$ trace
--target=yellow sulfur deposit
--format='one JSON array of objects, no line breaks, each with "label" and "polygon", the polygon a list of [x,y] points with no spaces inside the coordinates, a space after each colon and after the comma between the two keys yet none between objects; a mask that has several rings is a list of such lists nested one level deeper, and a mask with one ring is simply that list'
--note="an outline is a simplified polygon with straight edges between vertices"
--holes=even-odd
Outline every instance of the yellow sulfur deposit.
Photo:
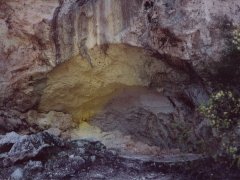
[{"label": "yellow sulfur deposit", "polygon": [[91,58],[91,63],[80,55],[73,58],[55,68],[52,72],[49,73],[46,87],[44,90],[39,107],[39,110],[44,111],[48,111],[53,110],[67,112],[72,114],[75,121],[84,121],[89,119],[101,110],[104,106],[114,95],[119,89],[130,86],[148,86],[150,75],[148,71],[146,70],[150,63],[157,60],[150,56],[150,53],[141,49],[125,45],[110,45],[104,48],[98,47],[88,50],[88,53]]}]

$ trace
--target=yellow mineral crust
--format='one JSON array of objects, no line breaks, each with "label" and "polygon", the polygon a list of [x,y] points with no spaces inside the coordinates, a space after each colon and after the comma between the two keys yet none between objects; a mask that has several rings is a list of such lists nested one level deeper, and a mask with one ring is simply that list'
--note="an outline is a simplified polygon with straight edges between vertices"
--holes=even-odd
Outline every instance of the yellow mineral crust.
[{"label": "yellow mineral crust", "polygon": [[46,87],[44,90],[39,107],[39,111],[47,112],[53,110],[71,113],[75,121],[83,121],[87,120],[103,109],[105,104],[112,98],[117,91],[125,87],[138,86],[147,86],[151,75],[147,67],[152,62],[157,62],[157,60],[150,56],[150,52],[137,48],[125,45],[110,45],[105,47],[95,47],[87,52],[91,58],[91,63],[79,55],[58,66],[48,74],[48,78]]}]

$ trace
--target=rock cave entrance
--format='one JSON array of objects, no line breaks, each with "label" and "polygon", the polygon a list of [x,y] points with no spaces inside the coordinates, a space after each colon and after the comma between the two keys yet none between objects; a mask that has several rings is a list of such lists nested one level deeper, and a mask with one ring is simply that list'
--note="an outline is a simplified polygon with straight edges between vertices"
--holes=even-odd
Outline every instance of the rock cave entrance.
[{"label": "rock cave entrance", "polygon": [[[47,84],[42,96],[39,108],[41,112],[58,111],[72,114],[73,120],[80,126],[73,131],[73,137],[93,138],[104,142],[107,146],[123,150],[145,153],[157,153],[163,149],[175,148],[174,139],[179,135],[173,133],[171,128],[175,128],[175,124],[167,126],[163,125],[172,122],[180,121],[177,124],[185,121],[180,118],[184,113],[179,114],[178,105],[174,103],[164,91],[172,79],[179,82],[185,81],[189,77],[183,74],[179,74],[170,67],[154,56],[152,52],[143,49],[122,44],[113,44],[105,46],[96,46],[88,51],[91,62],[79,55],[56,67],[53,71],[48,74]],[[173,90],[173,85],[169,88]]]},{"label": "rock cave entrance", "polygon": [[154,75],[161,73],[165,73],[166,67],[162,62],[151,56],[151,52],[138,48],[125,45],[110,45],[104,53],[102,47],[96,47],[88,51],[91,58],[91,64],[81,56],[77,56],[55,68],[48,76],[47,84],[42,97],[39,109],[43,111],[47,111],[51,110],[67,112],[73,115],[73,119],[77,122],[86,121],[90,119],[103,110],[105,105],[115,96],[121,92],[118,91],[128,91],[128,89],[148,88]]}]

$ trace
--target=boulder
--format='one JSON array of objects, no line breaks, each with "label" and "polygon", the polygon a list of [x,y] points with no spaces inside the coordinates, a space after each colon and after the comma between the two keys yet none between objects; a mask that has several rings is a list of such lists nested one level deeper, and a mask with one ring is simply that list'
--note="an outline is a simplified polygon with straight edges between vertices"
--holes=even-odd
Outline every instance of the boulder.
[{"label": "boulder", "polygon": [[42,153],[47,153],[48,150],[55,147],[55,146],[59,147],[64,146],[64,142],[62,141],[58,138],[45,132],[41,132],[37,134],[29,135],[25,135],[21,136],[13,132],[9,133],[3,137],[0,141],[0,146],[4,151],[1,155],[2,164],[0,165],[6,166],[10,165],[18,161],[21,161],[37,157],[38,156],[42,155]]}]

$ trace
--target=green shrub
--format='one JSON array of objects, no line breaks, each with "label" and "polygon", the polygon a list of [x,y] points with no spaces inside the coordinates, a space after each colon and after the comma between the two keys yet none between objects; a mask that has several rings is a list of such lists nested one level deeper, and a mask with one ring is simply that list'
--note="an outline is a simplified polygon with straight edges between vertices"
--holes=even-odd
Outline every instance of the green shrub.
[{"label": "green shrub", "polygon": [[212,132],[212,136],[208,137],[208,141],[203,142],[204,147],[209,147],[204,149],[206,153],[214,157],[218,157],[219,162],[221,162],[220,157],[225,157],[231,161],[237,162],[238,167],[240,168],[240,100],[240,34],[240,28],[236,28],[234,31],[232,26],[230,30],[229,28],[225,31],[226,44],[229,48],[226,48],[220,61],[211,63],[211,68],[207,67],[206,70],[206,80],[211,87],[214,93],[210,97],[208,103],[199,107],[199,110],[203,117],[209,120],[211,125]]},{"label": "green shrub", "polygon": [[237,134],[235,130],[240,124],[240,97],[228,90],[221,90],[211,96],[208,104],[200,106],[199,110],[201,114],[211,122],[212,127],[215,132],[215,137],[218,145],[217,150],[215,156],[220,156],[224,155],[235,161],[239,164],[240,162],[240,153],[239,155],[240,147],[239,134]]},{"label": "green shrub", "polygon": [[236,49],[240,51],[240,29],[239,28],[233,31],[233,39],[232,43],[235,45]]},{"label": "green shrub", "polygon": [[240,98],[235,95],[230,91],[223,91],[223,90],[213,94],[210,99],[208,104],[200,107],[200,112],[207,118],[211,121],[212,127],[216,128],[217,130],[222,131],[230,130],[235,127],[238,123],[240,116]]}]

